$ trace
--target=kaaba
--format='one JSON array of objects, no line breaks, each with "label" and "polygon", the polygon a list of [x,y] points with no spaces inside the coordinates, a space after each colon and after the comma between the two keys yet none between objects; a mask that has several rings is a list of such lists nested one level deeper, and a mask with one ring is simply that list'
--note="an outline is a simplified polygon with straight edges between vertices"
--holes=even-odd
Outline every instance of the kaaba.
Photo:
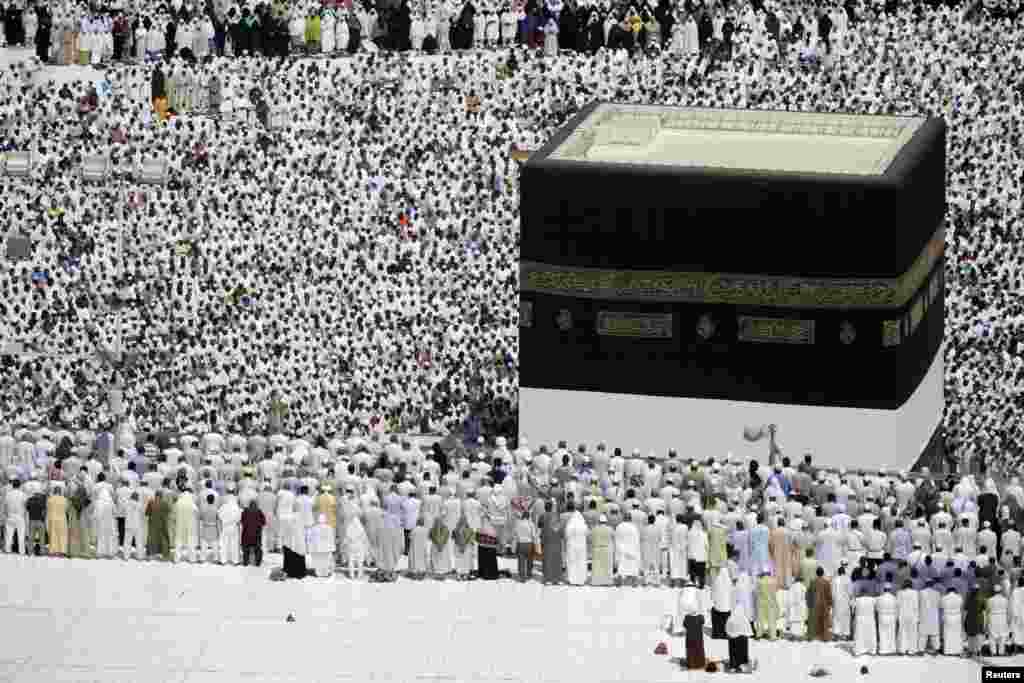
[{"label": "kaaba", "polygon": [[[736,441],[745,421],[776,421],[794,446],[840,462],[855,455],[863,465],[913,463],[935,439],[941,421],[944,306],[945,123],[937,118],[801,113],[778,111],[685,108],[596,102],[582,109],[524,164],[521,175],[520,426],[531,441],[618,439],[622,448],[681,449],[689,442],[716,452],[694,454],[706,458],[742,448]],[[876,432],[872,438],[848,439],[851,430]],[[623,424],[605,436],[610,421]],[[849,442],[839,449],[826,438]]]}]

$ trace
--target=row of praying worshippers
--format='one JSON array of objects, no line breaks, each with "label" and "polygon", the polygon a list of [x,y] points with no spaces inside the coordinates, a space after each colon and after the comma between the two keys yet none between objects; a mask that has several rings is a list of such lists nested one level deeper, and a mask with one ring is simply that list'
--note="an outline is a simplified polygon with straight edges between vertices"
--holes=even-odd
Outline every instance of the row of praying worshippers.
[{"label": "row of praying worshippers", "polygon": [[[199,521],[210,497],[236,493],[243,509],[258,498],[267,530],[260,533],[260,552],[295,547],[309,534],[319,513],[328,514],[339,548],[344,546],[350,516],[360,519],[352,531],[361,542],[360,525],[369,537],[373,552],[355,553],[357,566],[369,559],[393,578],[400,557],[408,555],[408,570],[416,575],[497,574],[497,552],[514,552],[519,558],[519,579],[530,580],[538,558],[545,583],[677,585],[692,578],[700,588],[712,587],[730,556],[749,577],[771,576],[784,591],[799,577],[809,584],[805,563],[809,558],[829,577],[845,574],[843,564],[871,576],[850,575],[854,593],[908,580],[918,589],[931,580],[962,593],[981,577],[993,574],[1013,582],[1020,574],[1019,499],[1024,493],[1015,479],[1000,493],[991,480],[981,492],[969,476],[939,492],[931,480],[883,471],[853,479],[843,470],[815,469],[809,456],[795,469],[786,458],[775,469],[736,461],[699,463],[670,451],[666,459],[627,457],[600,444],[592,451],[582,444],[573,455],[562,441],[550,456],[545,446],[533,454],[524,438],[514,450],[499,436],[492,450],[482,447],[450,459],[437,445],[426,453],[393,436],[384,444],[377,436],[307,440],[275,434],[268,438],[206,433],[201,439],[189,433],[162,448],[153,434],[137,447],[132,432],[121,434],[124,447],[107,459],[100,455],[109,445],[93,435],[20,430],[0,436],[0,462],[7,476],[44,489],[47,481],[72,483],[81,494],[78,524],[96,537],[87,546],[100,556],[149,549],[128,531],[147,528],[150,500],[162,489],[167,496],[190,489],[182,514],[192,514],[192,523],[179,525],[172,555],[185,559],[208,557],[218,544],[240,545],[222,533],[212,507],[207,507],[205,527]],[[119,486],[99,517],[89,491],[101,477]],[[18,525],[17,516],[9,519],[8,545],[28,524]],[[279,524],[301,507],[301,521]],[[347,504],[358,499],[358,514]]]},{"label": "row of praying worshippers", "polygon": [[704,624],[710,620],[712,639],[729,639],[729,670],[750,671],[748,638],[774,640],[781,635],[791,640],[851,640],[854,655],[913,655],[936,653],[953,656],[1006,655],[1018,654],[1024,646],[1024,576],[1018,576],[1014,584],[1009,577],[987,574],[959,589],[930,579],[920,590],[909,579],[899,588],[890,582],[872,585],[875,581],[859,577],[860,569],[854,570],[856,584],[863,584],[853,589],[843,567],[833,579],[826,576],[824,569],[809,554],[801,573],[787,589],[767,572],[755,580],[733,561],[720,571],[710,592],[688,581],[680,594],[676,613],[669,622],[672,635],[685,635],[685,657],[679,657],[684,668],[703,669],[707,660],[704,653]]},{"label": "row of praying worshippers", "polygon": [[[517,405],[515,265],[519,198],[511,144],[546,141],[574,110],[595,99],[711,107],[760,107],[778,110],[943,116],[949,124],[947,327],[944,430],[951,450],[1008,476],[1020,470],[1024,424],[1016,396],[1024,376],[1018,340],[1024,326],[1023,275],[1010,217],[1021,209],[1020,120],[1020,19],[966,18],[947,7],[923,6],[863,18],[848,25],[827,69],[812,72],[772,49],[773,39],[737,34],[734,58],[711,71],[702,57],[564,53],[548,58],[514,47],[516,69],[498,52],[406,60],[389,52],[327,60],[242,58],[197,65],[201,80],[222,76],[239,84],[217,90],[238,93],[258,84],[273,107],[287,109],[280,128],[270,133],[252,121],[217,121],[189,114],[156,121],[149,92],[153,66],[116,64],[102,73],[113,94],[96,93],[83,112],[74,102],[91,84],[37,82],[15,68],[0,70],[0,149],[35,151],[30,177],[0,184],[0,212],[32,234],[32,255],[7,267],[0,279],[0,322],[4,336],[50,351],[32,360],[3,356],[0,420],[104,430],[114,421],[100,389],[115,379],[95,353],[117,337],[103,310],[123,295],[138,357],[123,377],[128,418],[153,431],[211,421],[248,434],[264,430],[264,405],[275,388],[289,405],[285,429],[309,437],[359,426],[448,433],[480,405]],[[125,179],[123,190],[81,191],[78,159],[109,152],[129,171],[153,154],[169,160],[169,185],[156,190]],[[136,243],[147,247],[118,251],[120,229]]]}]

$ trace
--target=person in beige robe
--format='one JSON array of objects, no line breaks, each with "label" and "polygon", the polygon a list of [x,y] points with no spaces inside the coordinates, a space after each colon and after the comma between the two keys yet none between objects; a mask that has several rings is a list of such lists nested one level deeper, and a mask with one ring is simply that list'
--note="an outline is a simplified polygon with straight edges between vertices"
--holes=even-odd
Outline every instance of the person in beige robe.
[{"label": "person in beige robe", "polygon": [[68,502],[63,493],[63,486],[57,485],[47,500],[47,532],[49,540],[49,554],[64,556],[68,555]]},{"label": "person in beige robe", "polygon": [[591,586],[609,586],[613,584],[614,532],[608,524],[606,515],[600,515],[598,524],[591,531],[592,565]]},{"label": "person in beige robe", "polygon": [[61,49],[59,55],[59,65],[66,66],[72,63],[74,57],[75,37],[73,32],[70,27],[64,27],[61,32]]},{"label": "person in beige robe", "polygon": [[787,587],[792,576],[792,552],[784,525],[780,523],[777,527],[771,530],[769,536],[769,552],[775,568],[775,573],[780,587]]}]

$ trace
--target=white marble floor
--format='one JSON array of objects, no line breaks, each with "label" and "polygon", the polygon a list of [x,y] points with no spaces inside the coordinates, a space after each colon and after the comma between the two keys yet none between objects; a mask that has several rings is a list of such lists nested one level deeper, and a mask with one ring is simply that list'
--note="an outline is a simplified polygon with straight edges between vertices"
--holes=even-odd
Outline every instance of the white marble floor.
[{"label": "white marble floor", "polygon": [[[269,582],[267,569],[111,561],[61,560],[0,555],[0,682],[77,683],[351,682],[356,683],[612,683],[721,680],[729,675],[679,671],[667,657],[653,655],[661,618],[675,602],[675,592],[661,589],[568,588],[511,582],[410,582],[373,584],[342,579]],[[829,683],[880,681],[980,681],[980,665],[975,661],[941,658],[854,658],[838,645],[753,642],[750,647],[760,669],[749,678],[764,681],[808,680],[809,669],[819,664],[830,670]],[[725,658],[725,642],[707,640],[709,657]],[[867,678],[858,672],[863,663],[870,667]],[[672,642],[670,655],[678,656],[679,643]]]}]

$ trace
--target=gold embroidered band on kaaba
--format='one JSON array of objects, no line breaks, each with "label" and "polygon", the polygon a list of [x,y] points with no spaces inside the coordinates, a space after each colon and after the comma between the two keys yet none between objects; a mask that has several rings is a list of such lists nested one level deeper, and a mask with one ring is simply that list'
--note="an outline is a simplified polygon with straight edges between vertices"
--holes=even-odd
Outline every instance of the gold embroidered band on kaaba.
[{"label": "gold embroidered band on kaaba", "polygon": [[907,272],[898,278],[814,278],[697,272],[645,271],[622,271],[554,266],[529,262],[520,262],[520,288],[522,293],[549,294],[607,300],[718,304],[796,308],[840,308],[891,309],[906,306],[924,284],[943,253],[945,242],[945,227],[941,226]]}]

